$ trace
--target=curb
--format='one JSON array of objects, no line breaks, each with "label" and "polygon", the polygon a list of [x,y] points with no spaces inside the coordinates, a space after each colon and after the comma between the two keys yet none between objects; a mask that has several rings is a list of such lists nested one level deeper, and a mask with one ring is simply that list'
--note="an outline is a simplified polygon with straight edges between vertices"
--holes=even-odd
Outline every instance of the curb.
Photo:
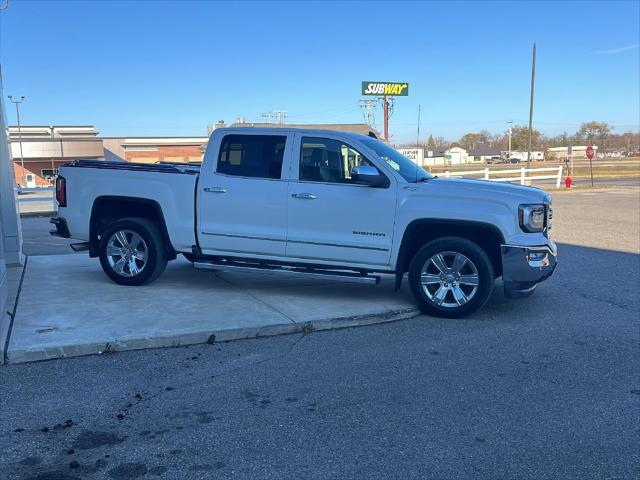
[{"label": "curb", "polygon": [[38,211],[36,212],[21,212],[20,215],[21,218],[44,217],[51,217],[55,216],[57,212],[53,211]]},{"label": "curb", "polygon": [[122,339],[104,343],[93,343],[69,345],[38,350],[15,350],[8,352],[7,363],[22,363],[91,355],[99,355],[125,351],[170,347],[223,342],[298,333],[308,334],[313,332],[372,325],[411,318],[420,314],[418,308],[404,308],[380,313],[315,320],[304,323],[295,323],[291,322],[260,327],[205,331],[192,333],[188,333],[164,337]]},{"label": "curb", "polygon": [[[0,312],[0,365],[9,363],[8,353],[13,325],[18,306],[20,295],[29,257],[25,257],[24,265],[20,268],[22,269],[14,291],[14,287],[10,285],[9,295],[7,299],[7,306],[11,309],[4,312]],[[9,281],[8,274],[5,280]]]},{"label": "curb", "polygon": [[618,189],[638,188],[637,185],[599,184],[598,184],[593,187],[589,185],[572,186],[571,188],[550,189],[546,191],[553,195],[560,193],[583,192]]}]

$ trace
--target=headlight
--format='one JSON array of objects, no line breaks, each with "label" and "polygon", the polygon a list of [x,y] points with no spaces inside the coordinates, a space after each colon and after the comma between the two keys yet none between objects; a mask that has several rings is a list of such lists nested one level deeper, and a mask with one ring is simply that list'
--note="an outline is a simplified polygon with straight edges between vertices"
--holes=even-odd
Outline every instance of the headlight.
[{"label": "headlight", "polygon": [[541,204],[527,204],[519,206],[519,223],[522,230],[529,233],[535,233],[544,231],[545,215],[545,207]]}]

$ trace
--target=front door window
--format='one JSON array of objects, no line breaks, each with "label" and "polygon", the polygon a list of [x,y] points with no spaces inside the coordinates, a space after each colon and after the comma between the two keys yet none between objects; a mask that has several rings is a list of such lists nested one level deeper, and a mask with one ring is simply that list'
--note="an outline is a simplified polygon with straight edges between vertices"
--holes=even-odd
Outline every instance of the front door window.
[{"label": "front door window", "polygon": [[333,139],[309,137],[303,137],[301,143],[299,180],[304,181],[345,184],[353,183],[351,177],[351,172],[354,167],[364,165],[373,166],[370,162],[356,150],[343,142]]}]

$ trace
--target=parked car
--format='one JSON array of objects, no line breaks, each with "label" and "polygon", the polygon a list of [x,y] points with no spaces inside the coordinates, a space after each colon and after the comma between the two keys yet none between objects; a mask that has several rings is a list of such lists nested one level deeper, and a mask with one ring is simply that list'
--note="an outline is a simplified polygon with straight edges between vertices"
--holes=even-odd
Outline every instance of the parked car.
[{"label": "parked car", "polygon": [[226,128],[213,131],[201,167],[159,164],[117,163],[83,160],[62,166],[56,184],[58,215],[50,220],[57,227],[51,234],[82,240],[72,245],[73,250],[88,250],[90,257],[98,257],[106,275],[118,284],[133,286],[151,282],[163,272],[167,263],[181,254],[198,268],[220,270],[251,270],[375,283],[383,276],[394,276],[397,289],[406,275],[418,306],[427,314],[448,317],[462,317],[482,307],[491,295],[496,277],[502,277],[506,294],[511,297],[527,296],[555,270],[557,249],[549,234],[551,226],[551,196],[536,188],[473,180],[435,178],[377,138],[342,132],[279,128]]},{"label": "parked car", "polygon": [[498,164],[503,163],[503,159],[499,156],[494,156],[486,160],[487,165],[488,164]]},{"label": "parked car", "polygon": [[513,157],[508,160],[508,163],[516,164],[521,163],[521,159],[517,157]]}]

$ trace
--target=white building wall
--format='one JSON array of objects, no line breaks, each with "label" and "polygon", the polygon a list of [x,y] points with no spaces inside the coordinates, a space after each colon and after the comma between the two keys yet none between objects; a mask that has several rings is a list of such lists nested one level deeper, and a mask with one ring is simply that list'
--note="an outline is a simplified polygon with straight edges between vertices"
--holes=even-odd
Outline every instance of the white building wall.
[{"label": "white building wall", "polygon": [[[22,252],[22,236],[20,220],[16,199],[14,166],[9,147],[8,137],[5,133],[7,124],[6,119],[6,113],[3,100],[0,100],[0,214],[0,222],[2,226],[3,249],[6,263],[10,265],[22,264],[24,260]],[[0,77],[0,98],[4,99],[2,87],[2,81]]]},{"label": "white building wall", "polygon": [[[2,81],[0,76],[0,339],[4,339],[5,322],[8,317],[5,313],[9,310],[8,302],[8,288],[7,265],[23,264],[21,227],[17,208],[15,188],[15,180],[13,168],[13,162],[9,150],[8,138],[6,134],[6,111],[4,107]],[[0,345],[1,352],[5,345]],[[0,357],[0,363],[4,360]]]}]

